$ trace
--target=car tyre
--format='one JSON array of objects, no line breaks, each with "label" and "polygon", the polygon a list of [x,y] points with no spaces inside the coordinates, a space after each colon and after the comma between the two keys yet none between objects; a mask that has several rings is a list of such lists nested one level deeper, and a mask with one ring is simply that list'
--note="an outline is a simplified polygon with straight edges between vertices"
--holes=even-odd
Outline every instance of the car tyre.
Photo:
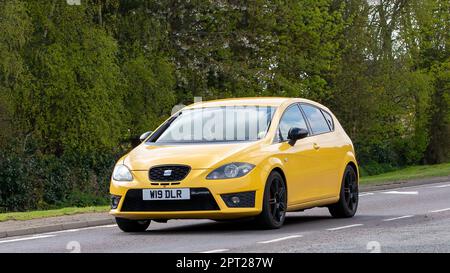
[{"label": "car tyre", "polygon": [[122,218],[120,218],[116,217],[116,222],[118,226],[122,231],[127,232],[144,232],[149,227],[151,220],[133,220]]},{"label": "car tyre", "polygon": [[272,172],[269,176],[267,180],[264,192],[264,196],[263,200],[262,211],[256,218],[256,223],[260,228],[267,229],[276,229],[280,228],[283,224],[285,220],[285,216],[287,208],[287,194],[286,185],[284,180],[280,173],[276,172]]},{"label": "car tyre", "polygon": [[357,210],[358,204],[359,195],[358,184],[358,177],[353,167],[348,165],[345,169],[341,184],[340,194],[340,198],[338,202],[329,206],[328,207],[330,213],[333,217],[338,218],[349,218],[354,216]]}]

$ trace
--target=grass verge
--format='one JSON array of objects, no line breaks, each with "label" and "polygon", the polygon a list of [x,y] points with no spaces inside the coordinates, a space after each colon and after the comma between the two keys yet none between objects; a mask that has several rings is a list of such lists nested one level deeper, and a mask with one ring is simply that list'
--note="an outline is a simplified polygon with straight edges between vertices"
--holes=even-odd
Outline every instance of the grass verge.
[{"label": "grass verge", "polygon": [[404,180],[411,180],[415,179],[435,177],[444,176],[450,176],[450,163],[442,163],[444,164],[428,165],[424,165],[414,166],[408,167],[394,171],[372,176],[361,177],[361,184],[372,184],[397,181]]},{"label": "grass verge", "polygon": [[107,212],[109,210],[109,206],[92,206],[90,207],[70,207],[58,209],[36,211],[22,212],[0,213],[0,222],[4,221],[13,220],[28,220],[40,218],[52,217],[77,214],[84,213]]}]

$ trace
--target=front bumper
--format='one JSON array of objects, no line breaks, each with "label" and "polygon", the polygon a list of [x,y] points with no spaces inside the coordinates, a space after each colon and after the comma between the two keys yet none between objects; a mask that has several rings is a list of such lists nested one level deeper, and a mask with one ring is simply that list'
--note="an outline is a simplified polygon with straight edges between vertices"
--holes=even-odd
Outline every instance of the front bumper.
[{"label": "front bumper", "polygon": [[[130,219],[233,219],[253,216],[257,215],[261,212],[264,188],[266,178],[259,168],[254,168],[250,173],[243,177],[235,179],[217,180],[207,180],[206,177],[211,170],[209,169],[196,170],[196,169],[191,170],[187,177],[181,181],[167,185],[157,185],[149,180],[148,171],[132,171],[134,180],[130,182],[123,182],[111,181],[110,189],[110,193],[115,196],[121,196],[116,209],[111,209],[110,214],[116,217],[120,217]],[[179,201],[142,201],[142,189],[161,189],[164,188],[191,188],[191,201]],[[229,194],[242,193],[238,196],[248,197],[246,199],[253,198],[253,202],[246,200],[247,207],[234,206],[230,203]],[[203,190],[203,194],[196,195],[197,192],[201,193]],[[209,191],[209,196],[205,194]]]}]

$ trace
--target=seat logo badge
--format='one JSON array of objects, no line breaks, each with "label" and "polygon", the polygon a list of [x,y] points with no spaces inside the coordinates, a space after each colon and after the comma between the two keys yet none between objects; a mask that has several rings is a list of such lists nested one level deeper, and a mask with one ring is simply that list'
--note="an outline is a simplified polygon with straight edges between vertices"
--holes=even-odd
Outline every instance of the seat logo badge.
[{"label": "seat logo badge", "polygon": [[172,170],[165,170],[163,175],[165,176],[165,177],[173,175],[172,174]]}]

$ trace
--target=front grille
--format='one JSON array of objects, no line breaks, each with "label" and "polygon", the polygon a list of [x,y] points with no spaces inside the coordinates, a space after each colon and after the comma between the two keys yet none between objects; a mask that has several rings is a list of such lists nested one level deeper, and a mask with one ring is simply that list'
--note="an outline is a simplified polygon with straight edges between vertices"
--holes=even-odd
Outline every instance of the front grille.
[{"label": "front grille", "polygon": [[190,188],[190,200],[143,200],[143,196],[142,189],[131,189],[126,193],[121,210],[125,212],[128,211],[192,211],[215,210],[220,210],[214,198],[207,188]]},{"label": "front grille", "polygon": [[[254,207],[255,205],[255,191],[251,191],[247,192],[242,192],[238,193],[226,194],[221,195],[222,198],[228,207],[232,208],[247,207]],[[235,197],[240,201],[236,203],[234,202],[233,202],[233,197]]]},{"label": "front grille", "polygon": [[152,167],[149,171],[149,179],[152,181],[159,182],[180,181],[184,179],[189,173],[191,169],[189,166],[183,165],[160,165],[162,166],[158,166]]}]

